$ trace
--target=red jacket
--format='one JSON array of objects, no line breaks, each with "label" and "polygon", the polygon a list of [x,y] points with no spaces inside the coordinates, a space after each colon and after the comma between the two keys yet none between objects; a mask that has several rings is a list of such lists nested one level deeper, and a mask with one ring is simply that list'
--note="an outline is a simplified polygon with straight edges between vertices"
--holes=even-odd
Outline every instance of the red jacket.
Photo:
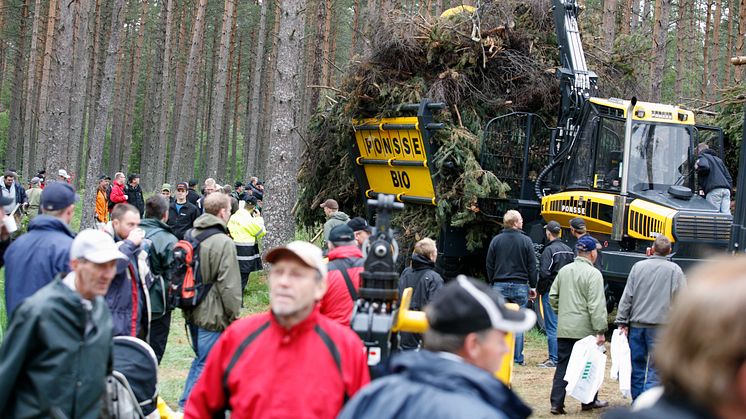
[{"label": "red jacket", "polygon": [[[121,203],[125,203],[128,201],[125,197],[124,190],[124,186],[117,183],[118,182],[113,182],[109,198],[109,200],[115,204]],[[113,210],[113,205],[112,208]]]},{"label": "red jacket", "polygon": [[[370,380],[363,344],[353,331],[321,315],[316,308],[304,321],[290,329],[282,328],[271,313],[263,313],[236,321],[226,329],[211,350],[202,373],[187,402],[184,418],[211,418],[229,406],[233,419],[252,418],[335,418],[343,406],[346,397],[351,397]],[[223,384],[224,373],[242,343],[255,332],[254,338],[245,348],[229,373],[227,381],[230,396],[227,404]],[[330,338],[339,356],[339,367],[330,349],[325,343],[322,334]]]},{"label": "red jacket", "polygon": [[354,302],[352,298],[345,279],[340,271],[331,269],[333,265],[339,266],[343,259],[348,259],[345,261],[347,265],[352,267],[346,270],[356,292],[360,288],[361,282],[360,274],[363,270],[363,256],[361,250],[355,246],[343,246],[335,248],[328,253],[329,265],[330,269],[328,273],[327,280],[328,287],[320,305],[320,312],[329,318],[334,320],[346,326],[350,325]]}]

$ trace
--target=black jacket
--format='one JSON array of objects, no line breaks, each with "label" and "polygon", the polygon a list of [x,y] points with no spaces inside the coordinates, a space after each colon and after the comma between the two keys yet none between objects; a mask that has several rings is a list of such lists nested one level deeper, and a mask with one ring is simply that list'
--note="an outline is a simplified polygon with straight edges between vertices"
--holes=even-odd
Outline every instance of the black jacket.
[{"label": "black jacket", "polygon": [[376,380],[359,391],[344,407],[338,419],[396,418],[400,419],[429,418],[520,419],[529,417],[532,411],[509,389],[490,373],[475,366],[458,359],[455,355],[441,354],[424,350],[405,352],[394,356],[391,363],[393,374]]},{"label": "black jacket", "polygon": [[[112,323],[109,311],[102,297],[96,297],[92,302],[91,311],[87,314],[79,294],[63,283],[59,277],[28,299],[13,313],[4,343],[0,351],[0,416],[10,418],[25,417],[60,417],[91,419],[99,417],[102,397],[105,390],[105,378],[111,355],[112,341]],[[92,327],[86,332],[86,319],[89,315]]]},{"label": "black jacket", "polygon": [[714,189],[722,188],[731,189],[733,182],[730,174],[725,166],[723,161],[711,150],[707,149],[701,153],[697,162],[697,171],[700,188],[707,194]]},{"label": "black jacket", "polygon": [[169,211],[167,223],[172,229],[175,236],[180,240],[184,238],[186,231],[193,227],[194,221],[201,215],[201,211],[193,204],[188,201],[186,201],[177,213],[176,202],[172,202],[169,207]]},{"label": "black jacket", "polygon": [[548,292],[557,274],[562,267],[569,263],[573,263],[575,255],[572,249],[559,239],[555,239],[548,243],[544,248],[540,258],[539,277],[537,288],[537,293],[542,295]]},{"label": "black jacket", "polygon": [[197,203],[200,198],[201,197],[199,193],[192,189],[189,189],[187,193],[187,202],[188,202],[196,206],[197,206]]},{"label": "black jacket", "polygon": [[124,189],[124,192],[127,196],[127,203],[128,203],[134,206],[139,210],[141,217],[143,216],[145,208],[145,204],[143,196],[142,190],[139,184],[134,186],[134,187],[129,184],[127,184]]},{"label": "black jacket", "polygon": [[[413,254],[411,267],[406,268],[401,274],[398,287],[400,297],[406,288],[413,288],[410,310],[422,310],[443,286],[444,282],[442,278],[435,270],[435,263],[429,259],[419,254]],[[402,349],[416,349],[419,345],[420,338],[419,334],[402,332],[400,344]]]},{"label": "black jacket", "polygon": [[524,281],[528,283],[531,288],[535,288],[537,284],[537,263],[532,241],[523,231],[511,228],[506,228],[492,239],[488,251],[486,263],[487,273],[489,282]]}]

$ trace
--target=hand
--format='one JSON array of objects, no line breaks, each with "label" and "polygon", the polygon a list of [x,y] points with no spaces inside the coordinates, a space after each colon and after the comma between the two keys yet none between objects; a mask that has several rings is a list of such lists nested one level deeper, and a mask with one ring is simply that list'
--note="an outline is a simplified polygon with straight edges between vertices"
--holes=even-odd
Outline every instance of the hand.
[{"label": "hand", "polygon": [[535,300],[537,297],[537,292],[535,288],[530,288],[529,291],[528,296],[531,301]]},{"label": "hand", "polygon": [[625,336],[628,336],[628,327],[623,325],[619,325],[618,328],[619,332]]},{"label": "hand", "polygon": [[135,228],[135,229],[131,231],[127,239],[137,246],[141,244],[145,234],[143,230],[140,228]]},{"label": "hand", "polygon": [[597,335],[597,345],[600,346],[604,345],[606,341],[605,336],[606,335],[602,333]]}]

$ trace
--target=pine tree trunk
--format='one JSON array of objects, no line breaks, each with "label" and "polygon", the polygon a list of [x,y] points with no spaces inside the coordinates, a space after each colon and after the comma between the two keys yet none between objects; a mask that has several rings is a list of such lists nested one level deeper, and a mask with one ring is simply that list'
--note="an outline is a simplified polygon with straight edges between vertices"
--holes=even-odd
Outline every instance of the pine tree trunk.
[{"label": "pine tree trunk", "polygon": [[135,105],[140,79],[140,70],[143,44],[149,5],[148,0],[142,0],[142,10],[136,45],[131,70],[130,68],[129,91],[124,112],[124,119],[122,135],[122,166],[125,170],[129,171],[132,146],[132,134],[134,119]]},{"label": "pine tree trunk", "polygon": [[705,34],[703,48],[703,70],[701,76],[701,81],[700,96],[703,100],[707,98],[708,85],[709,79],[709,64],[710,60],[709,53],[709,49],[711,42],[712,30],[711,32],[712,8],[712,0],[704,0],[705,6],[707,8],[705,26]]},{"label": "pine tree trunk", "polygon": [[719,95],[718,90],[720,86],[719,80],[720,60],[720,31],[722,12],[722,0],[714,0],[715,4],[715,8],[713,18],[712,43],[710,62],[709,66],[710,72],[709,78],[710,78],[707,97],[711,100],[717,100]]},{"label": "pine tree trunk", "polygon": [[650,9],[653,6],[653,1],[657,2],[659,0],[643,0],[643,5],[640,30],[644,33],[648,33],[651,32],[651,25],[654,25],[654,16],[651,22]]},{"label": "pine tree trunk", "polygon": [[690,36],[687,31],[688,21],[688,14],[691,13],[690,6],[690,0],[680,0],[678,7],[678,18],[676,24],[676,76],[674,88],[674,92],[677,98],[682,97],[682,89],[687,71],[685,64],[687,60],[686,41],[687,36]]},{"label": "pine tree trunk", "polygon": [[650,95],[649,100],[653,102],[661,102],[661,88],[665,69],[667,32],[670,13],[670,0],[656,0],[653,27],[653,48],[652,53],[654,58],[650,66]]},{"label": "pine tree trunk", "polygon": [[54,56],[49,79],[50,83],[49,101],[46,106],[46,124],[40,126],[40,133],[44,134],[45,138],[47,158],[47,167],[55,171],[59,169],[71,170],[68,158],[70,123],[70,97],[72,92],[73,56],[73,39],[75,10],[76,4],[62,1],[58,6],[59,19],[54,38]]},{"label": "pine tree trunk", "polygon": [[125,45],[130,37],[131,29],[131,25],[125,25],[127,28],[118,56],[117,70],[115,84],[115,91],[113,107],[113,113],[110,117],[111,121],[110,148],[110,157],[109,162],[113,171],[122,171],[127,175],[127,168],[121,167],[121,153],[123,117],[123,110],[126,99],[129,76],[128,77],[127,71],[130,67],[127,62],[132,57]]},{"label": "pine tree trunk", "polygon": [[265,41],[267,37],[267,19],[269,11],[269,0],[263,0],[260,13],[259,31],[258,29],[254,66],[252,76],[252,83],[250,105],[250,110],[247,118],[248,134],[244,139],[244,146],[247,151],[245,154],[245,169],[244,176],[248,177],[255,175],[256,165],[255,167],[258,144],[258,133],[260,122],[260,116],[259,111],[260,105],[263,68],[265,53]]},{"label": "pine tree trunk", "polygon": [[[191,154],[189,151],[184,149],[184,145],[187,140],[186,136],[189,130],[189,118],[194,114],[183,110],[190,110],[194,101],[194,97],[198,94],[196,85],[199,69],[200,53],[205,24],[205,12],[207,0],[199,0],[196,16],[193,27],[192,36],[192,41],[188,64],[186,71],[185,86],[183,97],[181,99],[182,107],[172,155],[174,160],[178,161],[182,161],[188,158]],[[173,168],[179,165],[173,164],[168,177],[170,179],[178,179],[178,171]]]},{"label": "pine tree trunk", "polygon": [[[194,11],[191,15],[191,24],[187,20],[186,7],[187,1],[182,7],[180,17],[178,43],[176,49],[172,53],[177,62],[175,77],[176,78],[175,91],[173,98],[173,107],[171,127],[171,139],[168,143],[172,151],[176,141],[177,132],[180,121],[182,102],[185,90],[186,68],[189,55],[184,56],[189,34],[191,34],[191,29],[190,25],[194,25],[198,8],[194,7]],[[167,173],[178,173],[178,169],[169,169]],[[172,157],[171,161],[172,167],[175,161]]]},{"label": "pine tree trunk", "polygon": [[641,16],[640,7],[640,2],[637,0],[630,0],[632,5],[632,13],[630,25],[630,32],[633,33],[637,32]]},{"label": "pine tree trunk", "polygon": [[[22,167],[18,151],[24,148],[23,134],[22,130],[23,126],[24,80],[25,71],[25,49],[27,34],[26,35],[29,16],[29,0],[24,0],[18,38],[18,45],[15,52],[14,75],[13,79],[9,126],[8,131],[8,145],[6,153],[6,167],[15,167],[16,169],[28,174],[28,168]],[[29,78],[34,77],[30,73]]]},{"label": "pine tree trunk", "polygon": [[322,55],[321,81],[324,85],[328,84],[332,60],[330,52],[331,52],[331,39],[332,5],[332,0],[324,0],[324,23],[323,32]]},{"label": "pine tree trunk", "polygon": [[636,0],[621,0],[623,3],[621,19],[620,32],[623,35],[630,35],[630,28],[632,16],[632,3]]},{"label": "pine tree trunk", "polygon": [[[123,7],[125,0],[114,0],[114,5],[112,13],[110,26],[111,34],[106,52],[106,56],[103,68],[104,75],[101,85],[100,93],[96,103],[96,116],[95,131],[90,144],[90,157],[85,185],[95,185],[98,175],[101,171],[101,165],[103,158],[104,143],[114,82],[113,78],[115,74],[116,62],[118,55],[120,32],[124,18]],[[95,226],[95,201],[96,187],[86,187],[84,196],[81,223],[82,228]]]},{"label": "pine tree trunk", "polygon": [[90,75],[88,91],[87,128],[86,127],[87,144],[84,150],[80,154],[81,162],[87,161],[86,157],[90,155],[90,151],[93,135],[95,131],[96,110],[97,102],[104,74],[103,69],[106,53],[105,46],[108,46],[108,36],[105,36],[104,24],[111,19],[110,13],[113,7],[108,7],[108,0],[96,0],[96,3],[93,20],[95,21],[94,33],[92,34],[93,44],[90,65],[91,70]]},{"label": "pine tree trunk", "polygon": [[34,156],[32,147],[36,140],[35,132],[32,128],[37,114],[36,102],[38,88],[39,84],[36,77],[37,69],[38,48],[38,43],[43,13],[42,12],[41,0],[35,0],[34,13],[34,17],[32,27],[31,42],[29,50],[29,60],[26,86],[24,91],[26,91],[23,124],[23,132],[26,138],[23,144],[23,171],[28,178],[38,170],[34,165]]},{"label": "pine tree trunk", "polygon": [[[265,90],[262,122],[260,129],[259,143],[257,151],[257,161],[255,165],[257,168],[257,176],[263,178],[266,176],[266,167],[268,162],[271,122],[270,118],[272,114],[273,99],[272,95],[276,71],[271,71],[277,61],[279,33],[281,6],[280,0],[275,1],[276,7],[274,14],[274,23],[272,33],[272,47],[269,62],[274,64],[269,68],[265,77],[267,89]],[[298,60],[302,63],[302,59]]]},{"label": "pine tree trunk", "polygon": [[78,159],[81,146],[80,139],[84,128],[85,112],[85,92],[89,75],[89,49],[88,45],[89,25],[89,17],[91,5],[90,0],[77,0],[75,8],[75,24],[73,33],[74,43],[72,70],[73,76],[71,86],[71,93],[69,99],[70,112],[69,151],[68,162],[69,170],[75,174],[76,183],[80,184],[81,180],[85,175],[78,166]]},{"label": "pine tree trunk", "polygon": [[267,174],[268,191],[265,203],[268,234],[266,244],[267,249],[290,242],[294,238],[295,232],[294,216],[292,210],[296,202],[297,185],[295,174],[300,156],[298,152],[299,139],[296,130],[299,106],[296,102],[296,97],[300,75],[297,70],[302,67],[303,55],[296,53],[301,50],[305,26],[304,17],[305,0],[284,0],[282,6],[276,67],[276,81],[274,85],[270,154],[274,157]]},{"label": "pine tree trunk", "polygon": [[[728,28],[726,58],[733,56],[733,40],[734,18],[733,20],[734,12],[734,0],[728,0]],[[732,68],[733,66],[726,62],[725,67],[725,73],[723,85],[726,88],[731,85]]]},{"label": "pine tree trunk", "polygon": [[360,0],[354,0],[353,7],[354,8],[352,25],[351,38],[350,51],[348,60],[352,61],[356,54],[358,56],[357,45],[357,40],[359,35],[360,29],[359,21],[361,2]]},{"label": "pine tree trunk", "polygon": [[222,28],[220,38],[220,42],[216,72],[213,76],[214,81],[212,93],[212,104],[213,112],[210,122],[210,132],[209,139],[210,147],[209,157],[206,177],[217,177],[223,136],[223,121],[226,98],[226,84],[228,84],[228,68],[230,56],[229,52],[233,29],[232,17],[233,17],[234,4],[233,0],[225,0],[225,4],[222,22]]},{"label": "pine tree trunk", "polygon": [[[172,52],[172,32],[174,0],[167,0],[166,7],[166,16],[164,40],[162,77],[159,89],[160,109],[160,114],[158,131],[157,148],[155,154],[153,176],[155,186],[165,182],[166,162],[169,159],[174,166],[174,158],[167,159],[168,130],[171,84],[172,84],[171,77],[174,58]],[[169,176],[168,180],[176,180]]]},{"label": "pine tree trunk", "polygon": [[616,18],[617,0],[603,0],[603,15],[602,28],[604,47],[606,53],[611,54],[613,50],[614,40],[616,36]]},{"label": "pine tree trunk", "polygon": [[[333,86],[335,83],[335,78],[337,66],[336,67],[337,49],[337,42],[340,31],[333,31],[331,35],[332,37],[331,42],[329,62],[329,71],[327,80],[325,83],[326,86]],[[336,26],[339,22],[337,20],[337,13],[333,11],[333,18]]]},{"label": "pine tree trunk", "polygon": [[[6,41],[2,35],[5,29],[5,24],[6,4],[6,0],[0,0],[0,91],[2,91],[3,86],[5,79],[6,56],[7,54]],[[0,103],[0,112],[5,111]],[[7,153],[6,156],[6,167],[8,167],[7,164]]]},{"label": "pine tree trunk", "polygon": [[323,62],[321,58],[323,54],[324,14],[324,0],[318,0],[318,5],[316,15],[316,36],[314,41],[309,43],[314,47],[307,56],[306,64],[307,68],[306,74],[308,75],[307,84],[315,87],[307,88],[308,93],[305,99],[304,121],[308,121],[315,112],[318,107],[320,94],[321,90],[318,86],[322,84],[322,80],[321,76],[322,72]]},{"label": "pine tree trunk", "polygon": [[[38,133],[38,138],[36,142],[35,167],[45,167],[47,162],[47,158],[49,147],[48,141],[51,135],[49,131],[50,117],[48,107],[49,96],[51,88],[50,83],[50,74],[51,70],[55,28],[57,12],[58,0],[50,0],[49,5],[42,72],[40,84],[38,109],[39,115],[39,121],[37,125]],[[55,171],[60,168],[55,168],[49,167],[50,170]]]},{"label": "pine tree trunk", "polygon": [[[234,181],[238,181],[237,172],[237,167],[239,162],[237,154],[237,144],[238,140],[237,136],[239,124],[239,110],[240,94],[241,76],[242,54],[242,37],[238,36],[239,40],[237,61],[236,68],[236,75],[234,83],[235,87],[234,98],[233,117],[231,137],[231,150],[229,164],[229,180]],[[234,24],[237,22],[234,19]]]},{"label": "pine tree trunk", "polygon": [[[746,0],[741,0],[739,4],[739,12],[738,35],[736,45],[736,55],[740,56],[744,54],[744,40],[746,37]],[[740,84],[743,79],[743,66],[737,66],[735,69],[734,80],[736,84]]]}]

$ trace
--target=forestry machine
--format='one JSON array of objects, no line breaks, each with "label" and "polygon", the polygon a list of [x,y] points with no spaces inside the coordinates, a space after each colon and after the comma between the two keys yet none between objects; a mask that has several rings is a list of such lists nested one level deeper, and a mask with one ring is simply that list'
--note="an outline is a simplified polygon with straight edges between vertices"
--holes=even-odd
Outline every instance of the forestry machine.
[{"label": "forestry machine", "polygon": [[[704,142],[721,157],[723,152],[723,133],[719,128],[695,124],[694,112],[675,106],[614,98],[604,99],[597,97],[597,75],[587,68],[576,17],[579,10],[575,0],[553,0],[553,11],[559,47],[560,65],[558,72],[561,94],[557,127],[547,130],[538,116],[516,113],[492,119],[485,130],[482,161],[489,166],[490,150],[485,147],[498,141],[513,143],[518,155],[523,157],[521,177],[516,180],[510,207],[525,211],[524,215],[533,213],[545,221],[556,220],[563,226],[563,240],[575,241],[568,232],[571,218],[582,217],[588,229],[603,245],[602,270],[607,283],[607,298],[610,306],[620,295],[632,265],[645,257],[647,249],[658,235],[666,235],[673,244],[672,260],[684,268],[726,248],[731,234],[732,216],[720,212],[699,194],[694,168],[697,143]],[[546,151],[543,169],[538,168],[531,156]],[[516,120],[524,127],[518,127],[519,136],[504,132],[508,125],[516,126]],[[543,235],[537,224],[531,233],[534,241],[541,241]],[[543,129],[547,136],[536,139]],[[493,166],[501,163],[493,160]]]}]

